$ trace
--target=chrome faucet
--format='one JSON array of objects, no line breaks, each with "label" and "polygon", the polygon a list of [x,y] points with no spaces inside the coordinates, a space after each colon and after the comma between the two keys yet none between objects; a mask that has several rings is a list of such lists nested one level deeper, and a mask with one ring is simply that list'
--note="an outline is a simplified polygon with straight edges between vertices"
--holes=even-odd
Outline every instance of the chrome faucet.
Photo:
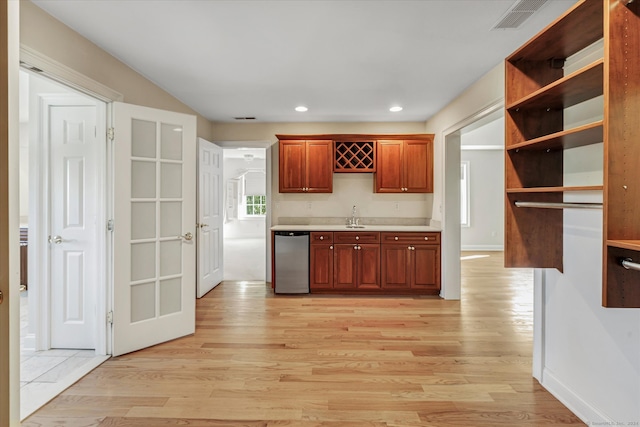
[{"label": "chrome faucet", "polygon": [[350,223],[351,226],[357,226],[360,219],[356,218],[356,205],[354,205],[352,209],[352,217]]}]

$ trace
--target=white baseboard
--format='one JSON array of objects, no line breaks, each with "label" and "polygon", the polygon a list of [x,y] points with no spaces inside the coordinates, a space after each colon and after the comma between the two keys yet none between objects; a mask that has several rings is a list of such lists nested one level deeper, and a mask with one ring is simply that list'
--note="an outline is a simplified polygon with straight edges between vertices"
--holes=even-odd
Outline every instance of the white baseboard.
[{"label": "white baseboard", "polygon": [[565,385],[548,369],[544,367],[543,372],[541,385],[562,403],[587,425],[617,425],[614,421],[599,411],[584,400],[579,395]]},{"label": "white baseboard", "polygon": [[462,245],[461,248],[462,251],[502,251],[504,250],[504,246],[502,245]]}]

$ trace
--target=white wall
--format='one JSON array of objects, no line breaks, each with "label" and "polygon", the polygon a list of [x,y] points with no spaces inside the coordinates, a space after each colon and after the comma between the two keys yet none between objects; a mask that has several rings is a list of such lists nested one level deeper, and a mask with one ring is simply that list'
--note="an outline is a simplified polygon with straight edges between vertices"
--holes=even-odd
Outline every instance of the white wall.
[{"label": "white wall", "polygon": [[[490,149],[486,147],[504,147],[504,116],[471,131],[461,133],[461,160],[469,162],[470,196],[470,226],[461,228],[461,244],[462,250],[502,250],[504,246],[504,153],[502,149]],[[479,150],[474,148],[486,148]]]}]

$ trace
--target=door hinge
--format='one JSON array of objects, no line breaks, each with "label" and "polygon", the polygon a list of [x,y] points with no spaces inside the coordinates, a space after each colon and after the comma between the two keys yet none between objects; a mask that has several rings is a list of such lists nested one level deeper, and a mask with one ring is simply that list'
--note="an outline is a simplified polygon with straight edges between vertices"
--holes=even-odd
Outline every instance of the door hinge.
[{"label": "door hinge", "polygon": [[109,219],[107,223],[107,230],[110,231],[114,231],[114,221],[113,219]]},{"label": "door hinge", "polygon": [[107,323],[111,325],[113,325],[113,311],[109,311],[107,314]]},{"label": "door hinge", "polygon": [[114,140],[115,133],[114,128],[108,128],[107,131],[107,138],[112,141]]}]

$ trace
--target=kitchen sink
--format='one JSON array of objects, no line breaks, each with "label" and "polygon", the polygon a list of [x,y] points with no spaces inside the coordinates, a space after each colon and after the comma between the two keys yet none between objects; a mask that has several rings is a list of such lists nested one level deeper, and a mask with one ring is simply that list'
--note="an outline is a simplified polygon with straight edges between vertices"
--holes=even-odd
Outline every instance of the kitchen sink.
[{"label": "kitchen sink", "polygon": [[346,225],[346,228],[357,229],[361,229],[366,227],[363,225]]}]

